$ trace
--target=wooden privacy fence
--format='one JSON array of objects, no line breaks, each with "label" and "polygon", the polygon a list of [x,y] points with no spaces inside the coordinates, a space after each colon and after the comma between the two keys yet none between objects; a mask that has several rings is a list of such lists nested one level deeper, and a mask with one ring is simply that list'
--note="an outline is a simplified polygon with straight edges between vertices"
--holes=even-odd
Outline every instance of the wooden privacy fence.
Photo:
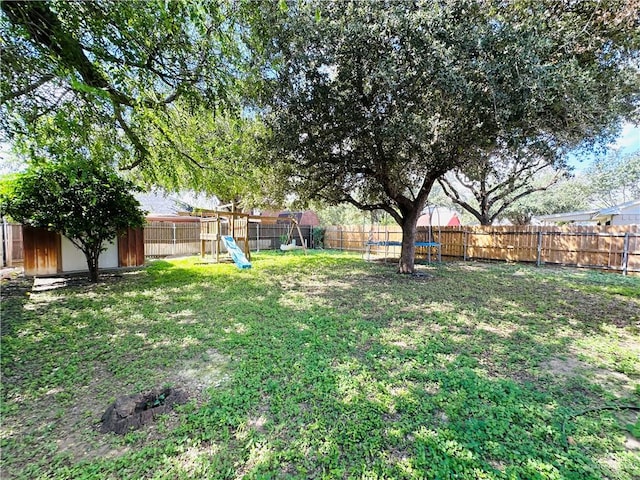
[{"label": "wooden privacy fence", "polygon": [[[166,221],[150,222],[145,225],[144,230],[145,256],[150,257],[158,257],[182,255],[195,255],[200,254],[201,226],[199,219],[198,221],[188,221],[172,222]],[[250,250],[255,251],[275,249],[279,249],[282,236],[286,237],[290,229],[290,224],[271,224],[249,223],[248,233]],[[299,226],[307,246],[313,248],[312,241],[312,227],[306,226]],[[227,222],[220,224],[221,235],[227,235],[229,230]],[[206,243],[207,253],[211,253],[209,242]],[[299,242],[297,233],[294,238]],[[227,250],[221,245],[222,252]]]},{"label": "wooden privacy fence", "polygon": [[[553,264],[594,268],[618,271],[623,273],[640,272],[640,225],[624,226],[590,226],[568,227],[544,226],[470,226],[433,228],[423,227],[418,228],[416,242],[434,241],[440,243],[442,257],[461,260],[478,259],[534,263],[538,265]],[[392,226],[330,226],[325,231],[325,247],[358,252],[366,252],[366,241],[399,242],[402,238],[401,228]],[[399,256],[401,247],[370,246],[371,253]],[[424,249],[417,249],[416,256],[423,259],[426,255]]]},{"label": "wooden privacy fence", "polygon": [[180,255],[191,255],[200,253],[200,222],[164,222],[151,221],[145,225],[144,230],[145,256],[158,257]]},{"label": "wooden privacy fence", "polygon": [[1,228],[2,242],[0,242],[0,253],[2,260],[2,266],[6,266],[10,267],[22,264],[24,259],[23,245],[22,226],[21,224],[2,222]]}]

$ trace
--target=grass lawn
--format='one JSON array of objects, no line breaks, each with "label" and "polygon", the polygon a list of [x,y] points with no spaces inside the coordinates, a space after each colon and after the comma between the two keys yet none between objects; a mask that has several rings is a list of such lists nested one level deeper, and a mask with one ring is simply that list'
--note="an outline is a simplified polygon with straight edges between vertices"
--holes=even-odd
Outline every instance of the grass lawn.
[{"label": "grass lawn", "polygon": [[[590,271],[501,264],[456,263],[419,267],[426,277],[398,276],[391,265],[364,262],[359,256],[329,252],[285,255],[273,252],[254,255],[254,269],[239,272],[232,264],[205,265],[195,258],[153,262],[145,270],[123,274],[95,286],[81,285],[37,291],[20,281],[3,284],[2,321],[2,478],[133,478],[239,478],[636,479],[640,478],[640,279]],[[188,390],[190,401],[126,436],[98,432],[101,415],[116,397],[170,385]]]}]

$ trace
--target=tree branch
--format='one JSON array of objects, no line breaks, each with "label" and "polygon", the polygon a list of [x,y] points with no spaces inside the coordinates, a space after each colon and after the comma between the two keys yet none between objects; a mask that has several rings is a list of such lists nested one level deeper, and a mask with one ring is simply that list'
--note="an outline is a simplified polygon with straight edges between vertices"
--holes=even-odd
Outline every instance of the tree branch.
[{"label": "tree branch", "polygon": [[17,90],[8,93],[2,97],[0,97],[0,103],[3,103],[31,92],[33,91],[55,78],[55,75],[51,74],[47,74],[42,77],[36,81]]},{"label": "tree branch", "polygon": [[122,168],[125,170],[130,170],[140,165],[150,154],[146,146],[142,142],[138,136],[129,126],[123,117],[120,105],[116,104],[114,106],[114,112],[118,123],[124,131],[135,147],[138,153],[138,157],[130,166]]},{"label": "tree branch", "polygon": [[482,216],[480,212],[476,209],[472,207],[469,203],[461,199],[458,193],[451,185],[446,178],[442,177],[438,177],[438,182],[443,189],[444,193],[455,203],[461,206],[468,211],[482,223]]},{"label": "tree branch", "polygon": [[390,214],[399,225],[402,225],[403,218],[398,212],[389,205],[384,203],[372,204],[364,204],[355,200],[352,196],[347,196],[342,199],[342,201],[347,202],[357,207],[358,209],[366,211],[383,210]]},{"label": "tree branch", "polygon": [[186,158],[190,161],[196,166],[201,169],[207,168],[203,165],[191,155],[181,149],[171,137],[167,131],[157,122],[153,122],[165,139],[178,153]]}]

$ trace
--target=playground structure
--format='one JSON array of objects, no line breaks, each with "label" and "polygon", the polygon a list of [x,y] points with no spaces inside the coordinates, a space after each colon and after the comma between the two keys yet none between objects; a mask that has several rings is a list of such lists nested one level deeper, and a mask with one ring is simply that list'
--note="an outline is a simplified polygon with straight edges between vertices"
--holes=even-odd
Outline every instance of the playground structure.
[{"label": "playground structure", "polygon": [[[306,256],[307,251],[306,250],[305,241],[297,221],[294,217],[290,216],[287,220],[289,221],[290,225],[286,242],[280,246],[281,251],[288,251],[298,249],[303,249]],[[301,245],[297,245],[294,236],[294,229],[296,229],[301,243]]]},{"label": "playground structure", "polygon": [[[223,247],[237,266],[242,269],[252,267],[250,262],[251,256],[249,238],[249,222],[259,223],[265,218],[275,219],[275,217],[262,217],[240,212],[229,212],[213,211],[207,213],[206,217],[201,218],[200,225],[200,252],[203,259],[211,252],[212,260],[218,264],[221,260],[221,253],[224,253]],[[285,218],[277,218],[279,222],[288,222],[289,226],[286,242],[279,246],[284,251],[303,249],[306,256],[306,243],[297,220],[293,216]],[[300,246],[294,237],[296,232],[300,240]],[[228,257],[222,257],[223,261]],[[259,249],[259,238],[257,244]]]},{"label": "playground structure", "polygon": [[[207,250],[207,242],[210,243],[212,256],[215,258],[215,262],[219,263],[223,244],[234,261],[239,268],[249,268],[251,265],[249,261],[251,257],[249,248],[248,227],[250,216],[249,214],[240,212],[212,212],[209,216],[201,219],[201,231],[200,235],[201,253],[201,257],[205,258]],[[222,229],[223,225],[227,225],[227,232],[223,233]]]}]

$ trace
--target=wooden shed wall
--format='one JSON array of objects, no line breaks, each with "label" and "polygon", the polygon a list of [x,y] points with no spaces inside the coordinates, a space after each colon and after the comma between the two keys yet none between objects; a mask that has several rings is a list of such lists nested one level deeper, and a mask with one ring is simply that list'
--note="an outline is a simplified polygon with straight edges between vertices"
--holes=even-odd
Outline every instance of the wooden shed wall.
[{"label": "wooden shed wall", "polygon": [[[24,273],[29,276],[38,275],[52,275],[63,272],[61,236],[57,233],[42,229],[23,226]],[[144,246],[144,229],[130,229],[118,238],[118,266],[123,267],[144,266],[145,257]]]},{"label": "wooden shed wall", "polygon": [[26,275],[46,275],[58,273],[62,265],[61,252],[61,238],[59,234],[43,229],[23,226],[23,243],[24,271]]},{"label": "wooden shed wall", "polygon": [[145,258],[144,241],[144,229],[142,228],[133,229],[129,228],[125,233],[119,236],[118,241],[118,265],[121,267],[131,267],[144,265]]}]

